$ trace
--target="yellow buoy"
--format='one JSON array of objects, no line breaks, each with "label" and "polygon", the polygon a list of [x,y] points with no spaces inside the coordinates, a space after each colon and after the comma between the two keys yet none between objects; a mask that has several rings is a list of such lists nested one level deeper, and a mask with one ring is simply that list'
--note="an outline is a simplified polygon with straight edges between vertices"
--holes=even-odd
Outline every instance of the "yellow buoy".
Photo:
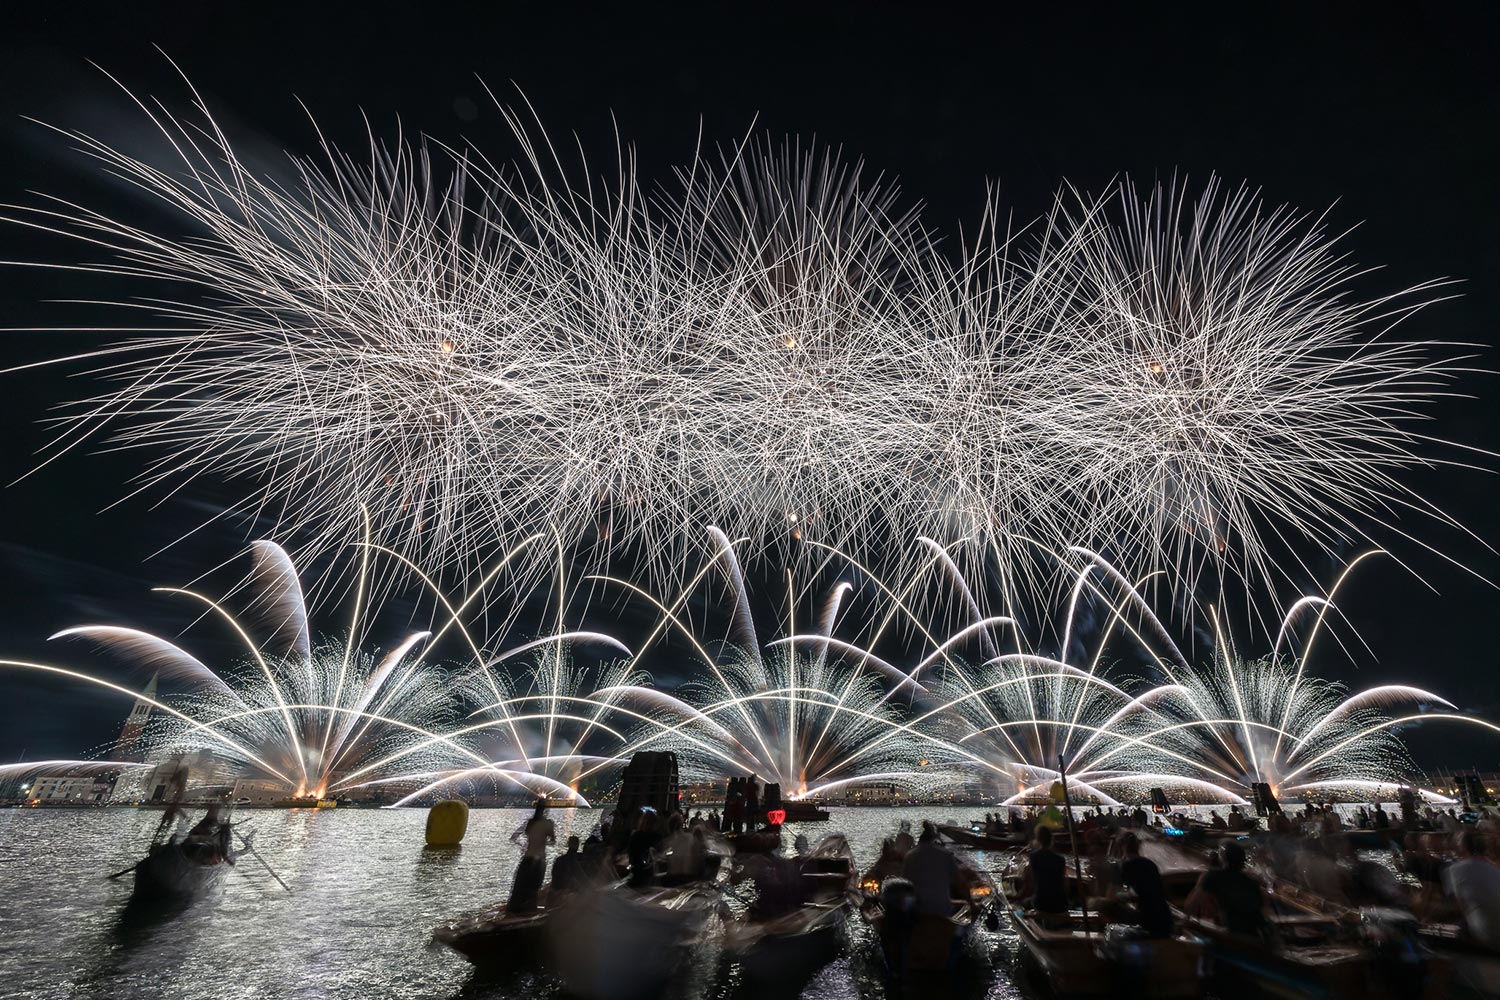
[{"label": "yellow buoy", "polygon": [[444,800],[435,804],[430,808],[427,820],[425,838],[428,847],[443,847],[456,846],[460,844],[466,832],[469,810],[467,804],[460,800]]}]

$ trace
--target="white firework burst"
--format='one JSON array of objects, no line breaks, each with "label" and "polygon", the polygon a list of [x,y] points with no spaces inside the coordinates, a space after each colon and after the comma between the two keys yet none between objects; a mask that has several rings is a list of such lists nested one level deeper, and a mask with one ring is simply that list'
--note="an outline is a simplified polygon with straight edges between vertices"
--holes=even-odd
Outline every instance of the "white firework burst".
[{"label": "white firework burst", "polygon": [[304,552],[341,545],[369,505],[382,543],[430,569],[474,570],[494,549],[550,523],[570,545],[636,553],[659,583],[678,579],[687,563],[684,539],[706,522],[783,553],[801,538],[847,547],[876,564],[893,558],[876,539],[978,533],[1020,577],[1030,557],[1015,537],[1144,554],[1179,588],[1210,564],[1255,578],[1271,576],[1270,537],[1324,548],[1391,528],[1391,510],[1444,516],[1398,474],[1432,459],[1416,421],[1458,368],[1429,345],[1393,340],[1387,328],[1422,303],[1431,286],[1364,301],[1353,294],[1354,269],[1317,223],[1213,186],[1195,203],[1179,188],[1093,200],[1067,198],[1024,239],[1000,230],[998,205],[985,216],[984,239],[950,258],[887,185],[823,152],[747,144],[690,163],[674,188],[646,198],[623,150],[609,181],[564,165],[542,132],[508,115],[524,154],[514,169],[436,146],[372,146],[367,166],[329,148],[321,165],[299,160],[284,183],[249,169],[203,107],[200,122],[151,113],[181,159],[162,165],[73,133],[84,152],[181,217],[185,236],[143,228],[69,204],[14,212],[14,221],[82,238],[112,255],[94,270],[167,281],[171,295],[133,304],[158,318],[148,334],[86,354],[106,388],[64,416],[58,447],[92,441],[148,450],[147,484],[177,485],[198,475],[239,479]]}]

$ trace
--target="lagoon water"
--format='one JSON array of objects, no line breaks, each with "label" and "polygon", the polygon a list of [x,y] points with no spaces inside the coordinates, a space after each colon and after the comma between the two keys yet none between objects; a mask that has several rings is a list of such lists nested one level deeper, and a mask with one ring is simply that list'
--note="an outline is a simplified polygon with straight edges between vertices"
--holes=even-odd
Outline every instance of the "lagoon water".
[{"label": "lagoon water", "polygon": [[[172,915],[147,923],[121,918],[133,880],[103,877],[128,866],[142,854],[161,813],[128,809],[82,810],[0,810],[0,997],[219,1000],[223,998],[471,998],[479,1000],[560,996],[561,989],[539,973],[486,980],[458,956],[429,945],[429,932],[441,919],[506,898],[520,849],[508,840],[530,812],[524,810],[474,809],[461,851],[423,851],[424,810],[241,811],[261,853],[293,889],[285,893],[253,858],[245,855],[216,892]],[[945,821],[982,816],[983,807],[833,809],[830,822],[787,826],[787,844],[800,831],[814,843],[828,832],[844,832],[862,867],[875,860],[880,839],[894,831],[900,819]],[[858,918],[850,921],[850,948],[804,987],[803,997],[880,998],[884,993],[869,937]],[[973,974],[960,988],[964,997],[1005,998],[1036,995],[1021,975],[1011,975],[1016,939],[1004,925],[998,933],[980,929],[971,941]],[[741,996],[736,968],[707,954],[694,964],[674,991],[685,1000],[727,1000]],[[604,814],[599,811],[554,810],[560,844],[571,831],[584,835]],[[999,871],[1007,858],[978,851],[970,857],[979,867]]]}]

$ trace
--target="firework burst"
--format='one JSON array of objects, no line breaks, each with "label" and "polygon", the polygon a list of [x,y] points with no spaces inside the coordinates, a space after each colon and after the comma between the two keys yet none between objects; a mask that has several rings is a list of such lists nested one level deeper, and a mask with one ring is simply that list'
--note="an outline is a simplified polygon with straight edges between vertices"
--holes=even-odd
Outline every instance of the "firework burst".
[{"label": "firework burst", "polygon": [[334,548],[373,510],[379,541],[431,569],[476,570],[493,550],[550,523],[572,545],[636,554],[657,584],[681,581],[697,524],[717,523],[759,552],[806,552],[802,539],[846,547],[874,565],[896,559],[867,540],[977,533],[1023,578],[1031,549],[1016,537],[1146,554],[1172,588],[1188,587],[1207,566],[1257,579],[1273,576],[1269,538],[1326,548],[1391,528],[1392,510],[1445,516],[1399,477],[1432,449],[1413,423],[1459,368],[1439,347],[1392,339],[1389,327],[1431,298],[1432,285],[1366,300],[1354,295],[1355,270],[1319,223],[1212,184],[1196,202],[1181,187],[1089,199],[1067,196],[1029,232],[1002,231],[993,205],[973,246],[947,256],[890,185],[824,151],[748,143],[692,160],[675,185],[646,198],[622,149],[607,180],[564,164],[539,128],[507,114],[523,153],[514,167],[438,146],[372,145],[366,164],[328,147],[321,162],[295,161],[285,181],[250,170],[202,106],[192,123],[148,110],[180,159],[161,165],[74,133],[83,152],[179,216],[189,234],[171,236],[68,204],[13,212],[13,221],[80,238],[111,255],[97,270],[167,282],[170,296],[132,305],[157,317],[138,337],[83,355],[105,386],[62,418],[57,448],[98,441],[151,454],[144,485],[177,486],[197,476],[239,479],[305,553]]}]

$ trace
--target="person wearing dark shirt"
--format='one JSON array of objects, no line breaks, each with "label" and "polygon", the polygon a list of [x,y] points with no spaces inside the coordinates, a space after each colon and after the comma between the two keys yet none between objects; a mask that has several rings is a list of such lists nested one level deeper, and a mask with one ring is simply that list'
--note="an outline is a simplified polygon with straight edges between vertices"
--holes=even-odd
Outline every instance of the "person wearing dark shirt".
[{"label": "person wearing dark shirt", "polygon": [[946,918],[952,913],[953,887],[959,876],[959,868],[956,858],[937,842],[937,830],[929,823],[924,823],[918,845],[905,855],[902,868],[902,875],[913,884],[919,913]]},{"label": "person wearing dark shirt", "polygon": [[1217,912],[1218,922],[1232,933],[1261,937],[1266,927],[1265,906],[1265,895],[1260,884],[1243,871],[1247,859],[1242,848],[1235,842],[1224,844],[1221,853],[1223,867],[1206,871],[1186,901],[1190,912],[1198,911],[1205,902],[1212,902]]},{"label": "person wearing dark shirt", "polygon": [[747,778],[743,787],[745,828],[749,832],[755,832],[763,824],[765,817],[760,808],[758,783],[752,774]]},{"label": "person wearing dark shirt", "polygon": [[584,855],[580,851],[580,838],[576,835],[572,835],[568,838],[566,852],[558,856],[553,862],[550,893],[555,896],[567,893],[583,887],[588,880]]},{"label": "person wearing dark shirt", "polygon": [[1066,867],[1063,857],[1051,849],[1053,835],[1050,827],[1040,824],[1035,831],[1035,846],[1028,854],[1028,867],[1023,878],[1022,895],[1028,900],[1030,908],[1045,914],[1059,915],[1066,914],[1068,910],[1066,887]]},{"label": "person wearing dark shirt", "polygon": [[1121,839],[1125,860],[1121,867],[1121,883],[1134,892],[1138,922],[1150,938],[1165,938],[1172,934],[1172,918],[1158,866],[1151,859],[1141,856],[1139,839],[1134,833],[1125,833]]},{"label": "person wearing dark shirt", "polygon": [[654,877],[654,859],[653,854],[657,839],[654,827],[653,813],[643,809],[639,818],[636,828],[630,835],[627,847],[630,868],[629,885],[635,888],[650,886]]}]

